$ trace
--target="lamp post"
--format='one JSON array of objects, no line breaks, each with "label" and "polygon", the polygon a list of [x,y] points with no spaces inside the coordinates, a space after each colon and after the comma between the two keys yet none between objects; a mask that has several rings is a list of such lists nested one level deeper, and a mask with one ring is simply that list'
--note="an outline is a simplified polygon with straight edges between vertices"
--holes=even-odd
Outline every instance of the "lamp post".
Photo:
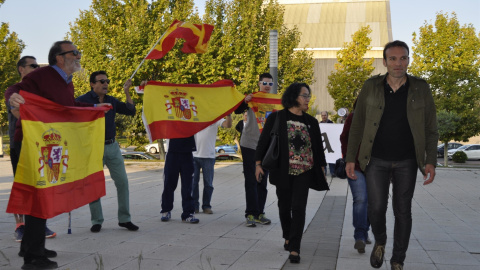
[{"label": "lamp post", "polygon": [[273,80],[274,84],[270,91],[270,92],[275,94],[277,93],[278,83],[278,31],[276,30],[270,30],[269,34],[270,48],[270,73],[273,77]]}]

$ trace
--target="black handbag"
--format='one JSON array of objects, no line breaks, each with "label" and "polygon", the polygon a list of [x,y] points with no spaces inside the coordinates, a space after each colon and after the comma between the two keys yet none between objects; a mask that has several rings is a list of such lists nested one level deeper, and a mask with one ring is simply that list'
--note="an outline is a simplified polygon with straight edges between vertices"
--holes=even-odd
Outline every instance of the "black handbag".
[{"label": "black handbag", "polygon": [[342,179],[346,179],[347,177],[346,171],[345,169],[346,167],[346,163],[344,159],[342,158],[340,158],[336,160],[335,166],[334,168],[335,174],[338,178]]},{"label": "black handbag", "polygon": [[262,167],[268,170],[278,169],[279,167],[279,136],[278,132],[279,120],[279,114],[281,113],[277,113],[273,128],[272,129],[270,133],[271,138],[269,146],[267,151],[262,161]]}]

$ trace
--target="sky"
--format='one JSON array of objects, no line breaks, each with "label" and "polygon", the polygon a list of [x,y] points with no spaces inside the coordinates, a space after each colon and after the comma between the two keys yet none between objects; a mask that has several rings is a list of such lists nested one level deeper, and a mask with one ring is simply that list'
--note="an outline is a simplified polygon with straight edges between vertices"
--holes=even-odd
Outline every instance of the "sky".
[{"label": "sky", "polygon": [[[92,0],[77,0],[73,1],[65,0],[6,0],[4,4],[0,6],[0,22],[9,23],[10,32],[15,31],[26,46],[22,55],[32,55],[36,57],[38,63],[47,63],[48,52],[53,42],[64,39],[69,29],[69,23],[73,22],[79,15],[79,11],[88,9]],[[412,44],[412,33],[417,32],[426,21],[431,24],[435,22],[436,12],[456,12],[460,25],[472,23],[478,34],[480,30],[480,0],[390,0],[390,5],[393,39],[404,40],[411,48]],[[205,0],[195,0],[196,5],[202,15],[204,10]]]}]

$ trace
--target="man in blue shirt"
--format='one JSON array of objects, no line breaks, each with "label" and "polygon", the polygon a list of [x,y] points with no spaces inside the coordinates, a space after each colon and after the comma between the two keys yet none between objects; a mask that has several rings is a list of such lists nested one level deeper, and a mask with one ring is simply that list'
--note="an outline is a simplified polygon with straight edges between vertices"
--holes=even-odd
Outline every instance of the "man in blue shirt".
[{"label": "man in blue shirt", "polygon": [[[119,144],[115,142],[116,129],[115,120],[116,113],[133,116],[136,111],[134,103],[130,96],[129,91],[131,84],[131,79],[124,84],[124,91],[127,103],[122,102],[111,96],[107,95],[110,80],[109,80],[105,71],[96,71],[91,74],[90,81],[91,91],[77,98],[76,101],[95,104],[105,103],[109,103],[114,107],[105,114],[105,144],[103,162],[108,167],[111,177],[115,184],[117,191],[119,227],[124,227],[131,231],[136,231],[139,227],[135,225],[131,222],[131,218],[129,210],[129,194],[128,181],[123,158],[120,151]],[[102,210],[100,199],[90,203],[91,219],[92,223],[91,232],[100,232],[104,220]]]}]

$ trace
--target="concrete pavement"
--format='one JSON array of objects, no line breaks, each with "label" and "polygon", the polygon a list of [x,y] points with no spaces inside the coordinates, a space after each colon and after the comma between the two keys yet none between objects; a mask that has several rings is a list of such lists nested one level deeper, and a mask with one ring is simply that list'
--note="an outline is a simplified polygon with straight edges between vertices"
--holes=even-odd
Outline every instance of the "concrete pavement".
[{"label": "concrete pavement", "polygon": [[[214,215],[196,214],[200,220],[200,224],[187,224],[180,221],[181,208],[180,185],[175,194],[175,203],[170,222],[160,222],[160,199],[163,188],[163,163],[128,163],[127,168],[130,184],[130,198],[132,221],[140,227],[139,231],[131,232],[117,225],[117,207],[115,187],[106,170],[107,195],[102,200],[105,221],[100,233],[90,233],[90,215],[88,205],[72,211],[72,234],[67,234],[67,213],[47,221],[49,228],[57,232],[57,238],[46,240],[46,247],[58,251],[57,261],[61,269],[176,269],[214,269],[218,270],[227,269],[371,269],[368,259],[373,245],[368,245],[365,254],[359,254],[353,249],[352,200],[347,181],[335,178],[331,182],[331,190],[327,192],[310,191],[307,209],[307,221],[302,244],[300,264],[290,264],[287,253],[283,248],[274,186],[268,185],[269,193],[266,206],[266,214],[272,221],[272,225],[259,225],[255,228],[245,228],[244,212],[245,206],[242,167],[240,163],[217,163],[215,168],[214,191],[212,202]],[[427,186],[422,185],[422,177],[418,177],[413,206],[413,229],[404,269],[480,269],[480,169],[438,168],[435,182]],[[9,158],[0,158],[0,269],[20,269],[24,259],[18,257],[19,243],[14,242],[13,233],[15,225],[13,215],[5,213],[13,178]],[[386,252],[387,261],[381,269],[389,269],[388,260],[391,254],[393,229],[393,214],[390,206],[387,215],[388,240]]]}]

